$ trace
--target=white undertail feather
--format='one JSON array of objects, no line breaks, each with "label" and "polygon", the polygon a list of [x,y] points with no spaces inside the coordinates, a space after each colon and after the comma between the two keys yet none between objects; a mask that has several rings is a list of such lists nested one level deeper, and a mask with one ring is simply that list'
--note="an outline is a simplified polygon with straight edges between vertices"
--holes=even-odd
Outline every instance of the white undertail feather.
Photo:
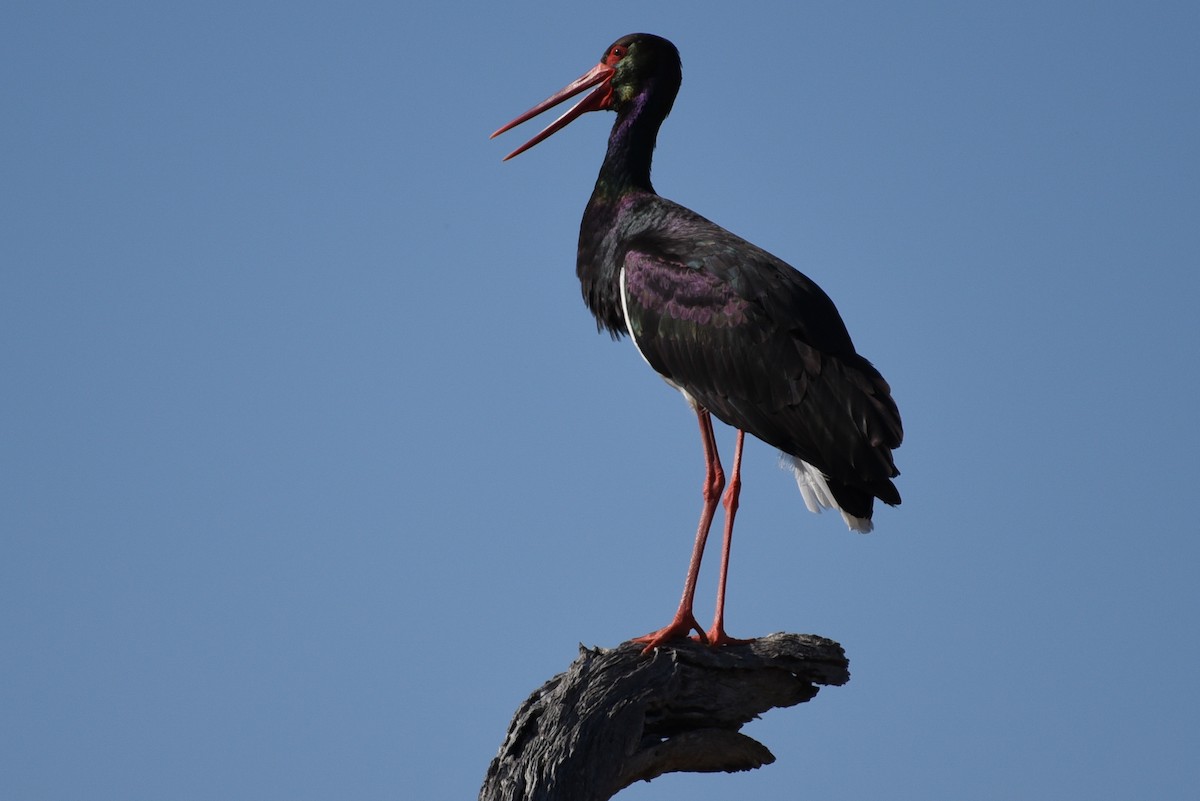
[{"label": "white undertail feather", "polygon": [[781,467],[793,470],[800,491],[806,506],[810,512],[819,513],[824,509],[836,509],[842,516],[850,530],[862,533],[868,533],[874,528],[871,520],[853,516],[841,509],[829,488],[824,474],[812,465],[792,455],[781,453]]}]

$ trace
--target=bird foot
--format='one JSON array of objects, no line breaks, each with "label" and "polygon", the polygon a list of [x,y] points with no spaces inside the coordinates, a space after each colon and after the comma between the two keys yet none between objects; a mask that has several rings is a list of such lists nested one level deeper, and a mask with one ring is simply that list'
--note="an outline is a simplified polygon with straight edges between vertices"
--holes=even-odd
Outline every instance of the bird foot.
[{"label": "bird foot", "polygon": [[697,636],[693,638],[706,645],[709,641],[708,637],[690,612],[680,611],[668,625],[652,633],[639,637],[634,638],[632,642],[645,643],[643,654],[648,654],[658,647],[668,642],[688,638],[690,632],[696,630]]},{"label": "bird foot", "polygon": [[747,639],[735,638],[728,635],[724,630],[723,625],[715,624],[705,635],[708,645],[713,648],[718,648],[727,645],[749,644],[754,638]]}]

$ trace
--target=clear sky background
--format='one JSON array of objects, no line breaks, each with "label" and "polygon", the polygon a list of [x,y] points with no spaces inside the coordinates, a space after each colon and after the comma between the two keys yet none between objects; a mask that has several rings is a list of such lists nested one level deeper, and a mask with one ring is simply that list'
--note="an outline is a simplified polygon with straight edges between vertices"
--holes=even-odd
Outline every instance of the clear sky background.
[{"label": "clear sky background", "polygon": [[[890,379],[905,419],[900,508],[880,510],[874,535],[849,534],[836,515],[811,516],[769,447],[749,445],[731,577],[729,627],[736,636],[809,631],[841,641],[851,658],[852,682],[750,725],[779,761],[752,774],[667,777],[626,790],[621,799],[1193,799],[1200,782],[1197,467],[1200,330],[1200,6],[1194,2],[826,3],[64,3],[6,2],[0,26],[0,798],[55,801],[270,801],[473,798],[517,704],[575,657],[577,644],[611,646],[665,624],[677,601],[700,503],[701,452],[692,414],[625,343],[597,335],[574,278],[575,238],[613,116],[594,113],[509,164],[500,158],[537,129],[532,125],[490,143],[488,133],[595,64],[612,39],[640,29],[672,38],[684,56],[683,91],[659,139],[656,188],[803,269],[835,298],[859,347]],[[708,619],[715,579],[709,559],[697,609]]]}]

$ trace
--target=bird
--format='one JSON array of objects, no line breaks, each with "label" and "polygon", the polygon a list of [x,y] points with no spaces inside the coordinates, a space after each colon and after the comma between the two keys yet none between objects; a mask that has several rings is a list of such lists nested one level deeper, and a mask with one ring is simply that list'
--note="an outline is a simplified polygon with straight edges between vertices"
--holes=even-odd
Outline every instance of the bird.
[{"label": "bird", "polygon": [[[726,633],[724,609],[733,525],[739,503],[744,439],[746,432],[781,451],[782,466],[792,469],[806,507],[812,512],[836,508],[851,531],[871,532],[875,499],[894,506],[901,503],[892,451],[903,442],[902,422],[889,385],[878,370],[858,352],[832,299],[813,281],[787,263],[685,207],[658,195],[650,181],[652,156],[661,126],[671,110],[682,82],[681,58],[674,43],[652,34],[634,32],[611,43],[595,67],[491,134],[492,139],[586,90],[592,90],[555,121],[505,157],[506,161],[530,149],[587,112],[614,111],[616,116],[600,171],[580,225],[576,270],[585,303],[601,332],[631,340],[641,358],[687,401],[698,419],[705,462],[702,509],[680,603],[669,624],[636,640],[648,652],[696,632],[695,639],[715,647],[742,642]],[[715,612],[710,629],[702,629],[693,612],[698,572],[718,504],[726,509]],[[714,416],[737,431],[729,482],[719,457],[712,420]]]}]

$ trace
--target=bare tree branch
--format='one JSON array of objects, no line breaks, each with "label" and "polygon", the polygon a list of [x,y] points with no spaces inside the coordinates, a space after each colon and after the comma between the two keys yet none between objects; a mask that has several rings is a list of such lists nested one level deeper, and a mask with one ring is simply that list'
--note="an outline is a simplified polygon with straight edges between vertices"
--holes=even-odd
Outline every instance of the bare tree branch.
[{"label": "bare tree branch", "polygon": [[489,767],[479,801],[606,801],[629,784],[677,771],[702,772],[749,770],[775,761],[768,748],[738,731],[744,724],[772,708],[791,706],[814,698],[820,685],[842,686],[849,678],[847,658],[839,644],[818,636],[778,633],[743,644],[713,649],[688,641],[664,647],[644,656],[639,644],[628,642],[612,650],[582,648],[574,664],[534,692],[516,712],[503,745]]}]

